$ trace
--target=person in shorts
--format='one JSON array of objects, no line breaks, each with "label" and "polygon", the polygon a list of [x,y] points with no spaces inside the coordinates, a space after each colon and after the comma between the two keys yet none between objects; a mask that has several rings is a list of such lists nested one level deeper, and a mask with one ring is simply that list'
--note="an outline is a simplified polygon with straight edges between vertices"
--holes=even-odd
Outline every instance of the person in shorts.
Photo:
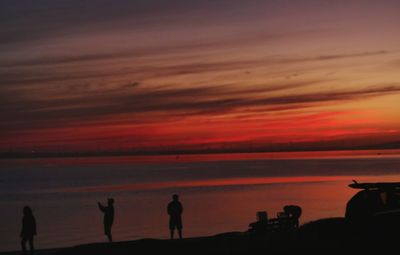
[{"label": "person in shorts", "polygon": [[174,230],[177,229],[178,231],[179,238],[182,239],[182,229],[183,227],[182,222],[182,218],[181,216],[183,212],[183,207],[179,200],[179,196],[175,193],[172,197],[173,200],[168,204],[167,211],[170,217],[169,223],[170,235],[171,239],[175,238],[174,237]]}]

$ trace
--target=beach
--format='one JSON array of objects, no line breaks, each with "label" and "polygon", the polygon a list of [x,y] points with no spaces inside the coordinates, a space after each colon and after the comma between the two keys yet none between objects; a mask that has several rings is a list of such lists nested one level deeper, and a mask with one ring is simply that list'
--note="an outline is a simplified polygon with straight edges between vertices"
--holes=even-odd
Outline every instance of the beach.
[{"label": "beach", "polygon": [[19,234],[22,216],[22,206],[31,205],[37,220],[38,232],[35,242],[38,249],[76,246],[85,243],[97,243],[105,240],[102,227],[102,215],[97,206],[98,201],[104,203],[109,196],[115,198],[115,222],[113,228],[113,234],[116,242],[148,238],[165,239],[169,237],[167,207],[173,193],[179,193],[184,207],[183,219],[184,227],[183,231],[184,237],[212,236],[218,233],[247,231],[249,223],[255,221],[257,211],[267,211],[269,218],[274,218],[287,204],[295,204],[303,207],[303,213],[300,219],[301,224],[323,218],[343,217],[347,201],[357,192],[347,186],[354,179],[361,181],[399,181],[398,167],[400,163],[400,159],[394,151],[387,152],[370,152],[363,153],[330,153],[315,158],[313,153],[285,154],[240,155],[181,156],[178,162],[175,156],[161,158],[131,157],[50,159],[28,159],[3,162],[5,167],[0,174],[2,182],[1,191],[0,212],[2,221],[0,251],[19,250]]},{"label": "beach", "polygon": [[[361,232],[350,228],[348,224],[344,218],[331,218],[319,220],[305,224],[298,229],[282,232],[278,232],[261,235],[256,235],[246,232],[234,232],[202,237],[187,238],[180,240],[144,239],[129,241],[110,243],[101,243],[83,244],[77,246],[53,249],[39,250],[35,251],[35,255],[83,255],[94,254],[103,255],[110,254],[116,255],[135,254],[148,254],[152,255],[165,254],[195,254],[215,254],[222,255],[235,254],[239,255],[252,254],[357,254],[381,254],[393,251],[396,247],[396,240],[397,236],[394,228],[388,228],[388,232],[378,233],[365,231]],[[21,252],[0,252],[1,255],[12,255],[21,254]],[[399,227],[399,222],[395,222],[395,226]]]}]

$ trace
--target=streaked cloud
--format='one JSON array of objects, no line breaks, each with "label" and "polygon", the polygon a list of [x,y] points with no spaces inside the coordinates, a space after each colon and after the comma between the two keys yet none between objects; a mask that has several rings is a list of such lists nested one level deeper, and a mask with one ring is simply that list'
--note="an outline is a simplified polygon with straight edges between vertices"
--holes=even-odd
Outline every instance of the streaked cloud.
[{"label": "streaked cloud", "polygon": [[33,2],[6,1],[0,2],[0,130],[3,137],[0,149],[9,148],[10,144],[24,148],[37,144],[50,147],[60,143],[71,149],[75,146],[92,148],[93,144],[100,143],[113,148],[122,143],[126,146],[133,143],[156,147],[162,144],[212,144],[258,142],[270,143],[282,140],[299,141],[343,136],[349,138],[374,134],[387,138],[399,133],[400,125],[396,105],[400,96],[399,75],[395,67],[399,57],[398,15],[395,11],[400,3],[389,0],[361,4],[354,0],[336,4],[310,0],[299,3],[295,1],[187,1],[175,0],[166,2],[157,0],[144,1],[57,1],[41,0]]}]

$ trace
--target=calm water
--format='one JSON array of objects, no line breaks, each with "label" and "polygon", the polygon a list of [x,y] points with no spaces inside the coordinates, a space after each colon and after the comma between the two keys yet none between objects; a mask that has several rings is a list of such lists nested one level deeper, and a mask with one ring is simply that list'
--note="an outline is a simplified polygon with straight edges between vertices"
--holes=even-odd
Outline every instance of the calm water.
[{"label": "calm water", "polygon": [[303,207],[302,223],[324,217],[343,216],[347,200],[357,191],[346,187],[354,179],[361,181],[400,181],[400,150],[382,151],[306,153],[270,153],[181,156],[84,158],[0,160],[0,251],[19,249],[19,233],[21,225],[21,208],[29,204],[33,209],[38,225],[37,248],[68,246],[90,242],[100,242],[105,240],[102,230],[102,216],[97,207],[97,201],[105,202],[107,197],[115,197],[116,217],[113,232],[116,241],[144,238],[168,238],[168,218],[166,212],[166,205],[170,200],[171,193],[179,193],[184,207],[184,236],[209,235],[232,231],[245,231],[249,223],[255,220],[256,211],[267,210],[269,217],[273,217],[287,204],[297,204]]}]

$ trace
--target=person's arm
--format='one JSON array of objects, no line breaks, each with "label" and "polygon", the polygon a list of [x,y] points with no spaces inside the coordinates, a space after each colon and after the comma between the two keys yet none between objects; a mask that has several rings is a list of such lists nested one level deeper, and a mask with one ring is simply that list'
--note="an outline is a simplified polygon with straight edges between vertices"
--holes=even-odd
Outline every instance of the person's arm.
[{"label": "person's arm", "polygon": [[99,202],[98,201],[98,206],[101,211],[104,212],[105,212],[105,207]]},{"label": "person's arm", "polygon": [[170,204],[168,204],[167,209],[168,216],[169,215],[171,215],[171,208]]}]

